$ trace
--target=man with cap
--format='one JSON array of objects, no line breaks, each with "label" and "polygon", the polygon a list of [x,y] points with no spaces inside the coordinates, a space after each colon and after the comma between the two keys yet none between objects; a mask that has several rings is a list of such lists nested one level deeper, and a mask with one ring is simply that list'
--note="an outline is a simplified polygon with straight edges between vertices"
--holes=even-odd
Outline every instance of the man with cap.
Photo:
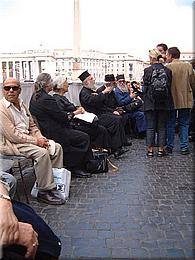
[{"label": "man with cap", "polygon": [[62,147],[57,143],[55,143],[55,154],[50,158],[49,149],[49,140],[43,136],[35,124],[29,111],[23,102],[19,97],[21,90],[20,82],[14,78],[8,78],[3,83],[3,93],[4,97],[0,101],[0,153],[8,155],[22,155],[28,158],[34,159],[35,165],[34,163],[35,172],[39,189],[37,199],[48,204],[58,205],[66,203],[61,197],[59,192],[56,189],[56,185],[53,178],[52,167],[63,168],[63,154]]},{"label": "man with cap", "polygon": [[123,126],[121,124],[121,119],[119,115],[115,113],[113,109],[108,108],[105,104],[109,94],[111,92],[112,88],[111,86],[106,86],[104,90],[97,92],[95,86],[95,80],[93,76],[87,71],[84,71],[79,77],[83,84],[83,88],[82,88],[80,93],[79,96],[81,104],[85,109],[85,110],[93,113],[97,115],[99,120],[99,124],[100,124],[106,127],[111,137],[111,150],[115,157],[115,158],[119,158],[124,152],[122,148],[123,145],[125,141],[125,135]]},{"label": "man with cap", "polygon": [[[116,86],[116,81],[114,75],[115,74],[108,74],[106,75],[105,76],[105,84],[99,88],[97,90],[98,93],[102,92],[107,87],[111,88],[110,89],[110,92],[106,96],[105,105],[107,109],[108,110],[109,110],[114,114],[119,116],[121,121],[121,128],[124,128],[120,131],[124,131],[124,135],[125,135],[125,131],[124,129],[126,122],[126,120],[124,116],[123,116],[125,111],[121,108],[123,107],[119,107],[116,99],[114,90]],[[126,135],[124,145],[127,146],[131,146],[132,144],[132,142],[126,138]]]},{"label": "man with cap", "polygon": [[[124,74],[121,74],[116,76],[117,82],[117,86],[115,89],[115,94],[118,105],[122,107],[127,105],[131,103],[136,97],[136,93],[131,92],[130,94],[129,91],[125,83],[125,79]],[[145,117],[144,112],[140,111],[141,110],[137,110],[135,111],[129,112],[125,112],[124,115],[127,118],[131,118],[135,120],[136,128],[136,129],[138,132],[138,137],[142,138],[145,136],[146,130],[146,121]]]}]

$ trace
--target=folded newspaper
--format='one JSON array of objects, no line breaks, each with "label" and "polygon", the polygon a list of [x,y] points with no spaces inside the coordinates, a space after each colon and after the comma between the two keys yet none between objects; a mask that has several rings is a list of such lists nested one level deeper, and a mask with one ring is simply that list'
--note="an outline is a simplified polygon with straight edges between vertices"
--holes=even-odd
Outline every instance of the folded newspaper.
[{"label": "folded newspaper", "polygon": [[76,118],[84,121],[89,123],[93,123],[92,122],[97,120],[98,119],[96,115],[94,113],[86,112],[86,110],[83,114],[79,114],[74,116],[74,118]]}]

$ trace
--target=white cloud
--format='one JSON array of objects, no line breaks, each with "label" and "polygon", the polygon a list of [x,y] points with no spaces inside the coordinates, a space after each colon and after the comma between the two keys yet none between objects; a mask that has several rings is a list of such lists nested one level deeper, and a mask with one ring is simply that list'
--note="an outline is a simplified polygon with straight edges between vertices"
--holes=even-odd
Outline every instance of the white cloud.
[{"label": "white cloud", "polygon": [[[134,0],[80,0],[81,16],[81,30],[82,28],[81,48],[86,49],[93,48],[105,51],[131,51],[132,53],[142,57],[146,55],[148,50],[160,42],[164,42],[169,46],[178,46],[183,51],[191,51],[193,46],[192,41],[192,32],[193,28],[192,21],[192,6],[188,5],[177,5],[175,0]],[[0,19],[1,29],[1,44],[0,51],[6,51],[30,49],[38,47],[40,43],[50,48],[71,48],[73,43],[73,0],[11,0],[8,7],[4,7],[4,16],[1,11]]]}]

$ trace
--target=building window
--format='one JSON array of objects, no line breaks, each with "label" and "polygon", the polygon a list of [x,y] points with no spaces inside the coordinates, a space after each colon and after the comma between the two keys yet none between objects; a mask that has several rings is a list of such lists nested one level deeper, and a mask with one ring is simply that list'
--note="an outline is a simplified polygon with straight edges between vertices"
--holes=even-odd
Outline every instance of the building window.
[{"label": "building window", "polygon": [[129,63],[129,70],[132,71],[133,69],[133,64]]},{"label": "building window", "polygon": [[13,62],[8,62],[9,73],[9,77],[13,77]]},{"label": "building window", "polygon": [[3,78],[3,82],[7,77],[6,70],[7,66],[6,68],[6,62],[2,62],[2,70]]}]

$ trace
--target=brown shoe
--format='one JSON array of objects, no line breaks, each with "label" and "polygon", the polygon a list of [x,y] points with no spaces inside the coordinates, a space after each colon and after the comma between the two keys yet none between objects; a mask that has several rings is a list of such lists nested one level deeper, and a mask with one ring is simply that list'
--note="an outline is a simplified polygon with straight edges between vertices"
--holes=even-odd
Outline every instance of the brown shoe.
[{"label": "brown shoe", "polygon": [[39,191],[37,196],[37,200],[40,202],[42,202],[53,205],[61,205],[65,203],[65,200],[64,200],[59,192],[60,191],[54,190],[49,190],[45,191]]}]

